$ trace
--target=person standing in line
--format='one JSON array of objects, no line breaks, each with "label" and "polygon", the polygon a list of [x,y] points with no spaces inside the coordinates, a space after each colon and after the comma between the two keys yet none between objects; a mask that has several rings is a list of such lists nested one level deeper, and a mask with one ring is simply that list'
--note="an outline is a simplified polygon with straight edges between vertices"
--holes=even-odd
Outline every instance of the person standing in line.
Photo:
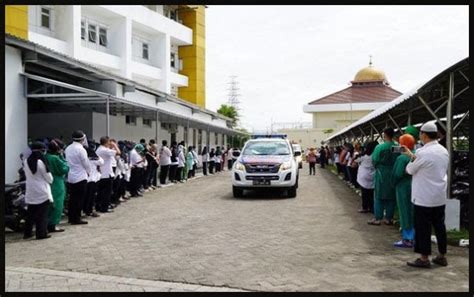
[{"label": "person standing in line", "polygon": [[90,164],[85,147],[87,144],[86,135],[80,130],[78,130],[73,132],[72,136],[73,142],[66,148],[65,153],[66,160],[70,168],[67,177],[67,181],[69,185],[70,193],[68,207],[68,211],[69,223],[74,225],[79,224],[87,224],[88,222],[81,219],[81,214],[83,202],[87,193],[87,187],[88,177],[90,176],[91,172]]},{"label": "person standing in line", "polygon": [[361,147],[360,143],[355,143],[354,146],[353,157],[352,155],[350,167],[351,182],[355,188],[359,188],[359,185],[357,181],[358,165],[358,163],[354,161],[360,156],[360,153]]},{"label": "person standing in line", "polygon": [[309,164],[309,175],[315,175],[316,159],[315,149],[311,147],[307,155],[307,161]]},{"label": "person standing in line", "polygon": [[319,151],[320,155],[320,168],[325,168],[326,162],[326,152],[324,147],[322,146]]},{"label": "person standing in line", "polygon": [[415,151],[423,146],[421,145],[423,144],[419,143],[419,130],[415,127],[411,125],[407,127],[406,127],[404,131],[405,134],[409,134],[413,136],[415,140],[415,145],[414,149]]},{"label": "person standing in line", "polygon": [[[123,166],[120,165],[121,151],[120,154],[115,154],[112,160],[112,170],[114,174],[114,176],[112,182],[111,206],[111,208],[114,208],[124,201],[121,198],[119,190],[121,186],[123,174],[122,175]],[[114,149],[114,144],[120,151],[120,149],[115,139],[110,139],[110,143],[109,148]]]},{"label": "person standing in line", "polygon": [[130,166],[131,170],[130,179],[130,193],[132,198],[141,197],[144,195],[140,192],[141,176],[141,169],[140,164],[144,162],[144,158],[138,153],[143,150],[143,146],[140,144],[136,144],[132,149],[130,153]]},{"label": "person standing in line", "polygon": [[346,156],[348,153],[348,143],[344,143],[339,158],[341,170],[343,174],[344,180],[347,181],[349,180],[347,173],[346,166]]},{"label": "person standing in line", "polygon": [[100,167],[104,165],[104,160],[96,154],[96,144],[92,141],[88,141],[88,148],[86,149],[88,156],[90,164],[91,169],[91,173],[88,179],[86,196],[83,207],[83,211],[86,216],[97,217],[101,216],[94,211],[94,209],[97,209],[97,184],[100,180],[101,176]]},{"label": "person standing in line", "polygon": [[199,163],[198,153],[196,152],[196,148],[194,145],[192,150],[193,158],[193,166],[192,177],[195,177]]},{"label": "person standing in line", "polygon": [[360,213],[373,213],[374,199],[374,181],[375,169],[372,163],[371,156],[375,148],[379,143],[375,141],[370,141],[367,145],[363,153],[360,157],[355,160],[358,164],[357,181],[360,186],[361,190],[362,202],[362,207],[357,211]]},{"label": "person standing in line", "polygon": [[214,174],[215,162],[215,152],[214,148],[211,148],[209,154],[209,172],[210,174]]},{"label": "person standing in line", "polygon": [[220,146],[217,146],[216,149],[215,155],[215,159],[216,173],[221,171],[222,153]]},{"label": "person standing in line", "polygon": [[53,177],[53,181],[51,185],[51,190],[54,202],[52,205],[51,203],[49,209],[48,232],[63,232],[64,230],[57,227],[60,222],[63,211],[66,191],[65,184],[65,177],[69,170],[69,167],[62,154],[64,145],[60,139],[54,139],[49,142],[48,148],[48,152],[45,157],[51,173]]},{"label": "person standing in line", "polygon": [[31,147],[31,154],[24,162],[24,167],[26,178],[26,184],[25,201],[27,205],[27,215],[24,232],[24,240],[32,237],[33,223],[36,228],[36,239],[43,239],[51,237],[48,233],[48,211],[50,204],[54,202],[50,184],[53,183],[53,176],[50,171],[48,165],[47,160],[44,155],[46,152],[46,146],[41,142],[35,142]]},{"label": "person standing in line", "polygon": [[437,131],[438,143],[442,146],[446,148],[446,133],[445,131],[439,122],[435,122],[436,128],[437,126]]},{"label": "person standing in line", "polygon": [[170,150],[167,146],[167,141],[163,139],[162,143],[162,147],[160,148],[160,152],[159,156],[160,160],[160,168],[161,166],[160,173],[160,186],[165,186],[166,184],[166,180],[171,162],[171,156],[172,154]]},{"label": "person standing in line", "polygon": [[380,225],[385,212],[385,216],[384,223],[387,225],[393,225],[393,217],[396,204],[395,191],[391,179],[393,166],[398,155],[392,152],[391,149],[395,144],[393,140],[394,132],[393,128],[388,127],[383,130],[384,143],[377,145],[372,154],[372,161],[376,170],[375,174],[374,205],[374,212],[375,218],[368,221],[368,224],[373,225]]},{"label": "person standing in line", "polygon": [[180,143],[178,146],[178,152],[177,156],[178,162],[178,166],[176,175],[177,177],[177,182],[183,183],[183,171],[185,167],[185,163],[184,146]]},{"label": "person standing in line", "polygon": [[193,148],[194,147],[190,146],[188,148],[188,152],[186,155],[186,165],[188,169],[188,173],[187,178],[189,179],[193,176],[193,172],[194,168],[193,169],[194,161],[194,156],[192,152]]},{"label": "person standing in line", "polygon": [[[410,161],[410,157],[405,154],[400,154],[397,158],[394,165],[392,173],[392,181],[395,187],[396,199],[398,210],[402,235],[402,240],[393,243],[395,247],[412,248],[414,238],[413,205],[411,201],[411,189],[412,177],[406,171],[406,167]],[[410,151],[414,152],[415,138],[409,134],[405,134],[399,137],[399,145],[407,147]]]},{"label": "person standing in line", "polygon": [[233,162],[232,154],[233,156],[233,149],[230,145],[229,147],[228,145],[227,150],[226,156],[227,160],[227,165],[229,172],[232,168]]},{"label": "person standing in line", "polygon": [[207,147],[208,146],[204,146],[201,154],[202,156],[202,163],[203,175],[206,176],[207,176],[207,171],[209,160],[209,153]]},{"label": "person standing in line", "polygon": [[149,168],[148,179],[147,183],[149,187],[153,188],[151,189],[156,189],[157,185],[157,174],[158,162],[157,158],[158,148],[154,139],[149,140],[149,149],[147,152],[147,157],[146,157],[149,164]]},{"label": "person standing in line", "polygon": [[348,150],[345,157],[345,164],[346,174],[348,179],[346,181],[348,185],[353,186],[351,182],[352,181],[351,168],[351,164],[353,159],[354,149],[354,148],[351,143],[348,143],[347,148],[348,146]]},{"label": "person standing in line", "polygon": [[96,207],[99,212],[105,213],[110,212],[114,212],[110,209],[113,186],[113,181],[115,177],[113,170],[113,162],[115,162],[115,155],[120,154],[120,150],[115,142],[111,142],[109,136],[104,136],[100,138],[100,146],[96,149],[96,154],[104,160],[104,164],[100,167],[101,177],[97,185],[98,189],[97,202]]},{"label": "person standing in line", "polygon": [[177,182],[177,177],[176,177],[178,165],[179,165],[178,158],[178,148],[176,140],[171,143],[170,151],[171,149],[171,161],[169,169],[169,178],[170,182],[175,183]]},{"label": "person standing in line", "polygon": [[430,267],[429,257],[431,254],[431,231],[433,227],[437,239],[437,243],[439,254],[431,262],[441,266],[447,266],[448,264],[446,257],[447,249],[447,239],[445,221],[445,211],[447,196],[447,175],[449,159],[448,151],[437,140],[437,128],[435,124],[431,122],[427,122],[420,128],[420,139],[424,145],[413,154],[408,147],[404,146],[404,154],[410,157],[410,161],[406,167],[406,172],[412,176],[411,200],[414,205],[415,253],[421,254],[421,257],[406,264],[410,266],[425,268]]}]

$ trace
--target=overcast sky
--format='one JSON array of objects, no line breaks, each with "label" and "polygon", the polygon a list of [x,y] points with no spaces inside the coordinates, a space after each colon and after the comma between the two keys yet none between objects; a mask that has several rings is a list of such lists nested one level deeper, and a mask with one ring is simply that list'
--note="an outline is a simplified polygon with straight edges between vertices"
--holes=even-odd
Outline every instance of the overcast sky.
[{"label": "overcast sky", "polygon": [[208,109],[215,110],[222,104],[227,102],[229,75],[236,75],[239,82],[242,114],[242,126],[250,130],[265,130],[272,122],[311,122],[311,116],[302,111],[303,105],[313,100],[347,87],[358,70],[368,65],[369,55],[373,55],[373,66],[384,70],[392,87],[402,92],[409,90],[469,55],[468,6],[219,6],[209,5],[206,11],[206,97]]}]

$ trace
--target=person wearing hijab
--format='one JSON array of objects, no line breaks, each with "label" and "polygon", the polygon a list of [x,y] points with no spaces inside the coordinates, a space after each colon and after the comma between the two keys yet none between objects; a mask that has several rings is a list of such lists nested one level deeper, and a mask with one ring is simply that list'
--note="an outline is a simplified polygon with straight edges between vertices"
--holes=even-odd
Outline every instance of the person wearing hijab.
[{"label": "person wearing hijab", "polygon": [[61,232],[65,230],[57,227],[61,220],[63,210],[66,191],[65,184],[65,177],[69,170],[69,167],[62,154],[64,145],[62,141],[58,139],[54,139],[49,142],[48,151],[45,157],[48,163],[49,168],[53,177],[53,181],[51,185],[51,189],[54,202],[50,206],[49,210],[48,231],[51,232]]},{"label": "person wearing hijab", "polygon": [[191,146],[188,147],[188,152],[186,155],[186,165],[188,169],[187,179],[188,177],[188,179],[192,177],[193,176],[194,168],[193,169],[194,161],[194,155],[192,151],[193,151],[193,147]]},{"label": "person wearing hijab", "polygon": [[[393,167],[392,175],[391,179],[395,187],[395,191],[400,221],[400,225],[402,233],[402,240],[395,242],[393,246],[404,248],[413,248],[414,234],[414,208],[411,199],[411,192],[412,176],[406,172],[406,168],[410,161],[410,157],[405,154],[400,154],[397,158]],[[415,138],[410,134],[404,134],[399,139],[400,146],[406,146],[413,154],[414,152]]]},{"label": "person wearing hijab", "polygon": [[415,146],[414,148],[415,150],[421,148],[422,146],[419,141],[419,131],[416,127],[412,126],[408,126],[407,128],[406,126],[404,133],[412,135],[415,139]]},{"label": "person wearing hijab", "polygon": [[35,224],[36,230],[36,239],[43,239],[51,237],[48,233],[47,227],[48,225],[48,212],[50,203],[54,202],[50,184],[53,182],[53,176],[49,168],[47,160],[45,157],[46,147],[42,142],[35,142],[31,148],[32,151],[29,157],[24,161],[24,165],[26,178],[26,184],[25,201],[27,205],[27,210],[28,214],[25,222],[24,239],[27,239],[33,236],[32,233],[33,224]]},{"label": "person wearing hijab", "polygon": [[65,153],[66,159],[70,168],[67,177],[67,181],[69,184],[70,194],[68,202],[68,211],[69,223],[74,225],[79,224],[87,224],[88,222],[81,219],[81,214],[83,202],[87,193],[87,184],[88,178],[91,173],[90,164],[85,147],[88,147],[86,135],[80,129],[72,133],[73,142],[66,148]]},{"label": "person wearing hijab", "polygon": [[209,172],[210,174],[214,174],[215,162],[215,149],[213,148],[211,148],[209,154]]},{"label": "person wearing hijab", "polygon": [[207,176],[207,170],[209,159],[209,154],[207,146],[204,146],[201,154],[202,156],[202,163],[203,175]]},{"label": "person wearing hijab", "polygon": [[215,160],[216,172],[220,172],[221,171],[222,153],[220,146],[217,146],[216,149],[215,156]]},{"label": "person wearing hijab", "polygon": [[101,178],[100,167],[104,165],[104,160],[96,154],[95,150],[97,146],[94,141],[88,141],[89,145],[87,149],[86,148],[91,168],[91,174],[88,179],[87,188],[87,193],[83,208],[83,212],[84,212],[86,216],[99,217],[100,215],[94,210],[96,206],[97,196],[97,184]]},{"label": "person wearing hijab", "polygon": [[178,146],[178,157],[177,155],[178,162],[178,166],[176,175],[177,177],[177,181],[181,183],[183,183],[183,170],[185,167],[185,163],[184,146],[180,143]]}]

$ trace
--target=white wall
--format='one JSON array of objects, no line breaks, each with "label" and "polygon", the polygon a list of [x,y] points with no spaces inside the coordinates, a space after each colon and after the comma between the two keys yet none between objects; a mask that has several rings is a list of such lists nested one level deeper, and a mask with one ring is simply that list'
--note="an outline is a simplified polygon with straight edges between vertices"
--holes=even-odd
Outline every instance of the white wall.
[{"label": "white wall", "polygon": [[[110,116],[110,137],[119,140],[129,140],[138,142],[141,138],[145,138],[147,140],[156,138],[156,122],[152,120],[152,124],[151,128],[143,125],[143,117],[137,117],[136,122],[136,126],[126,124],[126,120],[124,115],[118,115],[116,116]],[[106,118],[105,114],[99,113],[94,112],[92,116],[93,133],[92,133],[95,140],[98,141],[101,137],[106,135]]]},{"label": "white wall", "polygon": [[5,135],[5,150],[5,183],[9,183],[14,182],[17,178],[17,171],[21,165],[19,154],[27,149],[27,100],[24,96],[23,87],[24,87],[23,80],[19,74],[22,70],[21,53],[20,51],[9,46],[5,46]]}]

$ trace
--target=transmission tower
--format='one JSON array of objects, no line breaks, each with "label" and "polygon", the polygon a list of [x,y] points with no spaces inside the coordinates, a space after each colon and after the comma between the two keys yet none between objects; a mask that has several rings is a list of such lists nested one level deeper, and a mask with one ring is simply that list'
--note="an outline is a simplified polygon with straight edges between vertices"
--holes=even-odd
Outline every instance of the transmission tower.
[{"label": "transmission tower", "polygon": [[230,76],[229,88],[226,90],[230,91],[228,93],[228,103],[231,107],[232,105],[236,110],[240,110],[240,102],[239,98],[240,96],[239,92],[240,88],[238,86],[238,81],[236,80],[237,76],[233,75],[235,76]]}]

